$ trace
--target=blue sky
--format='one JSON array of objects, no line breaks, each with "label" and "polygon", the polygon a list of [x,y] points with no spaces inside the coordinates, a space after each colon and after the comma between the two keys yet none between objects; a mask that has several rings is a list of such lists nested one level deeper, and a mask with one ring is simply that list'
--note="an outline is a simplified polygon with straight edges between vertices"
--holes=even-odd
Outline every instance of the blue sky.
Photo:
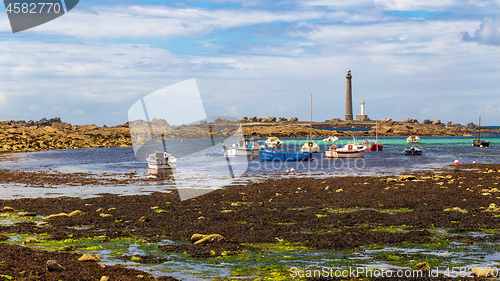
[{"label": "blue sky", "polygon": [[439,1],[362,0],[358,1],[336,0],[268,1],[264,0],[230,1],[172,1],[150,0],[90,1],[80,0],[79,4],[67,14],[46,24],[22,32],[12,33],[5,9],[0,10],[0,120],[38,119],[59,116],[65,121],[75,124],[117,125],[127,122],[127,111],[138,99],[161,88],[195,77],[208,115],[293,117],[309,120],[309,94],[313,94],[313,119],[318,121],[345,116],[345,75],[348,68],[352,70],[354,114],[360,114],[360,100],[366,101],[366,113],[373,119],[391,118],[402,121],[406,118],[451,120],[455,123],[476,122],[479,111],[484,125],[500,125],[500,1],[451,0]]}]

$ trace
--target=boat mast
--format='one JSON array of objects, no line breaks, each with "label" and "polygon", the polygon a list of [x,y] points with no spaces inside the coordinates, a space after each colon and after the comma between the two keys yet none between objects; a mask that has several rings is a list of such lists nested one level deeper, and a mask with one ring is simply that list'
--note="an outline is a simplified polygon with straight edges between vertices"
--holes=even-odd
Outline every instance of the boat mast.
[{"label": "boat mast", "polygon": [[310,99],[310,142],[312,142],[312,94],[311,92]]},{"label": "boat mast", "polygon": [[376,121],[376,142],[378,142],[378,121]]},{"label": "boat mast", "polygon": [[479,142],[480,142],[481,132],[481,113],[479,113],[479,120],[478,133],[479,131],[478,138]]}]

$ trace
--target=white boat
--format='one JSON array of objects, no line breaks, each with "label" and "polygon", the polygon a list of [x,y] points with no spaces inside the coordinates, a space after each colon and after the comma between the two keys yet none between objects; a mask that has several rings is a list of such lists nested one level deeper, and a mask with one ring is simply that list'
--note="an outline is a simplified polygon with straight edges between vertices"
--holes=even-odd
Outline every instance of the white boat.
[{"label": "white boat", "polygon": [[407,139],[407,143],[420,143],[420,138],[417,136],[412,136],[414,135],[410,136]]},{"label": "white boat", "polygon": [[259,154],[259,151],[260,147],[258,141],[251,139],[241,139],[237,144],[233,144],[232,148],[224,150],[224,156],[230,157],[239,156],[250,156]]},{"label": "white boat", "polygon": [[319,145],[312,141],[312,132],[311,134],[312,126],[312,93],[311,96],[311,105],[310,114],[311,120],[310,124],[309,141],[302,146],[301,148],[301,152],[304,153],[314,152],[313,153],[319,152],[320,148]]},{"label": "white boat", "polygon": [[280,138],[274,137],[270,137],[266,140],[265,144],[269,147],[279,147],[283,146],[284,143],[283,142],[278,139]]},{"label": "white boat", "polygon": [[327,143],[336,142],[340,139],[339,138],[335,136],[330,136],[330,137],[323,139],[323,142]]},{"label": "white boat", "polygon": [[306,143],[301,147],[301,152],[303,153],[312,152],[314,153],[319,152],[320,148],[319,145],[312,141],[310,141]]},{"label": "white boat", "polygon": [[165,152],[156,152],[154,153],[149,155],[146,161],[148,163],[148,167],[151,169],[175,169],[176,167],[177,159],[173,156],[172,155]]},{"label": "white boat", "polygon": [[341,148],[338,148],[334,145],[332,145],[330,149],[325,152],[326,153],[326,157],[331,158],[362,158],[364,155],[365,150],[366,152],[366,147],[363,145],[355,143],[350,143],[345,145]]}]

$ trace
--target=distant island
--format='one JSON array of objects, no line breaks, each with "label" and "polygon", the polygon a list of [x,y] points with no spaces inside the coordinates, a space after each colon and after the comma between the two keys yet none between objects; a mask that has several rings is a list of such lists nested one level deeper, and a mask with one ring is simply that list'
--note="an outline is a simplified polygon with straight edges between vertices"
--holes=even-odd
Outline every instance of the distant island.
[{"label": "distant island", "polygon": [[[164,119],[155,118],[149,122],[142,120],[137,120],[113,127],[90,125],[72,125],[62,121],[59,117],[48,119],[44,118],[38,121],[0,121],[0,152],[21,152],[60,149],[68,149],[102,147],[126,147],[149,138],[211,138],[229,138],[241,127],[245,138],[266,138],[270,136],[297,138],[306,138],[311,134],[315,137],[337,136],[341,137],[352,136],[362,137],[375,136],[376,130],[376,121],[343,121],[337,118],[321,122],[300,121],[295,116],[289,119],[270,116],[262,118],[254,117],[245,117],[240,120],[235,121],[219,118],[210,123],[202,121],[197,124],[171,126]],[[438,120],[433,121],[425,120],[419,123],[416,119],[409,118],[403,121],[393,121],[389,117],[378,122],[378,136],[406,136],[410,135],[429,136],[474,136],[477,132],[477,126],[471,123],[466,126],[449,122],[445,124]],[[482,127],[481,132],[499,132],[500,130],[489,130]],[[136,138],[133,143],[131,136],[131,130]]]}]

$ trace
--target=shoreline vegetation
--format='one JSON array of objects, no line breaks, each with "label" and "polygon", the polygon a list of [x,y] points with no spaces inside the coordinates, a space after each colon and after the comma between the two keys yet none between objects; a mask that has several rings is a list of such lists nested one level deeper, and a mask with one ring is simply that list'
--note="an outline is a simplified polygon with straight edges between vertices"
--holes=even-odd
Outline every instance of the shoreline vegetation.
[{"label": "shoreline vegetation", "polygon": [[[156,271],[156,275],[195,274],[188,270],[198,265],[223,264],[228,276],[218,278],[218,272],[202,272],[200,278],[223,280],[246,277],[280,280],[290,280],[290,266],[320,270],[321,266],[308,267],[308,260],[316,257],[315,253],[345,257],[339,260],[321,261],[320,265],[336,268],[385,263],[391,268],[405,269],[467,266],[471,263],[480,263],[481,257],[473,261],[452,258],[483,251],[497,250],[496,246],[487,246],[500,242],[500,197],[499,184],[500,164],[461,164],[436,170],[415,172],[402,176],[363,177],[355,176],[322,178],[296,177],[269,179],[261,182],[229,186],[189,200],[181,201],[177,192],[127,196],[105,194],[106,186],[118,184],[101,180],[103,194],[99,197],[89,198],[67,197],[0,200],[0,275],[8,280],[99,280],[104,275],[113,280],[151,280],[155,278],[135,266],[165,264],[165,271]],[[35,185],[53,188],[72,182],[85,188],[89,175],[59,173],[57,177],[24,171],[25,184],[30,185],[36,179]],[[94,261],[79,261],[85,254],[98,258],[95,254],[104,254],[117,265],[107,265]],[[0,184],[16,182],[18,171],[5,171],[0,174]],[[189,240],[196,234],[216,234],[211,242],[194,244]],[[405,253],[397,252],[396,248],[405,249],[425,249]],[[423,280],[449,280],[441,274],[436,278],[428,278]],[[189,264],[188,268],[173,265],[172,261]],[[156,280],[177,280],[164,276]],[[127,251],[131,248],[141,250],[134,253]],[[311,280],[334,280],[326,278],[316,278]],[[431,254],[442,251],[447,255]],[[350,280],[367,280],[361,277]]]},{"label": "shoreline vegetation", "polygon": [[[312,122],[312,128],[310,122],[293,120],[280,121],[269,117],[257,119],[245,117],[238,122],[233,122],[220,118],[211,123],[202,122],[198,124],[191,125],[171,126],[165,120],[156,118],[149,122],[139,120],[112,127],[91,125],[72,125],[68,123],[62,122],[60,118],[44,119],[37,121],[6,121],[0,122],[0,152],[26,152],[57,149],[91,148],[98,147],[124,147],[133,145],[131,133],[134,137],[134,144],[139,144],[149,138],[159,138],[163,135],[167,138],[229,138],[241,127],[245,138],[266,138],[270,136],[297,138],[307,138],[311,132],[314,137],[325,137],[332,136],[345,137],[352,136],[361,137],[376,136],[375,121],[342,121],[336,118],[326,122]],[[378,123],[378,136],[407,136],[411,135],[428,136],[463,136],[472,137],[477,134],[477,128],[472,129],[458,124],[451,124],[451,120],[447,126],[438,120],[432,122],[425,120],[421,123],[414,119],[408,119],[404,121],[393,121],[387,118]],[[481,128],[484,134],[500,131]],[[351,130],[358,128],[372,129],[368,131]],[[331,128],[337,128],[340,130],[325,130]],[[468,126],[477,126],[469,122]]]}]

